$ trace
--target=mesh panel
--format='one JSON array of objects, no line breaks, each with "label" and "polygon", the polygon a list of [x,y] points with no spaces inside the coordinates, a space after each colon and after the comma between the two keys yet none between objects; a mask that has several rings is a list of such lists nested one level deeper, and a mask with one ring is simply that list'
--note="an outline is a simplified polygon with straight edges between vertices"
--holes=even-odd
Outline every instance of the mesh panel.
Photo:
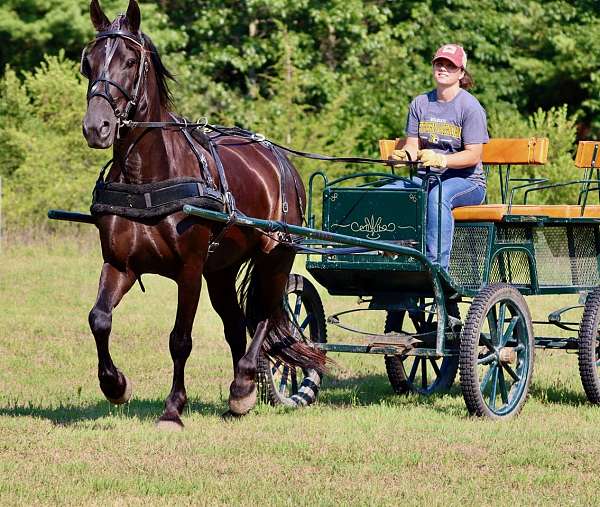
[{"label": "mesh panel", "polygon": [[595,235],[593,226],[577,226],[572,229],[574,250],[575,255],[572,259],[573,279],[573,285],[590,286],[595,286],[599,284],[600,280],[598,275],[597,248]]},{"label": "mesh panel", "polygon": [[476,289],[481,286],[486,258],[489,229],[486,227],[481,227],[463,226],[457,225],[454,230],[453,243],[450,260],[449,271],[450,275],[457,284],[468,289]]},{"label": "mesh panel", "polygon": [[564,225],[560,227],[537,227],[533,229],[535,255],[537,268],[538,282],[540,286],[564,285],[571,285],[572,281],[567,234],[567,229]]},{"label": "mesh panel", "polygon": [[598,247],[596,243],[595,226],[591,225],[576,225],[569,227],[565,226],[534,228],[534,244],[539,283],[540,286],[582,286],[589,287],[598,285],[600,281],[598,273]]},{"label": "mesh panel", "polygon": [[496,233],[496,243],[505,244],[505,243],[516,244],[523,244],[531,242],[530,235],[530,229],[523,227],[498,227]]},{"label": "mesh panel", "polygon": [[531,286],[531,276],[527,253],[520,251],[507,251],[501,253],[495,257],[490,272],[490,283],[505,282],[517,286]]}]

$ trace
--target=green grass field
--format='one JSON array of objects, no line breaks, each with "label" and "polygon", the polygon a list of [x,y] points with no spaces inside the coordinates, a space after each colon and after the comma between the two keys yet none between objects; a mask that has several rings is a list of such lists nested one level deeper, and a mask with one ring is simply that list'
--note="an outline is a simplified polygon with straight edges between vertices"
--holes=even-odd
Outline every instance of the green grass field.
[{"label": "green grass field", "polygon": [[[97,386],[95,346],[87,325],[87,314],[95,298],[101,258],[95,236],[85,236],[14,242],[0,252],[0,505],[139,505],[143,504],[172,505],[500,505],[549,504],[597,505],[600,449],[600,408],[587,404],[578,376],[576,355],[538,351],[530,398],[518,419],[500,424],[468,417],[459,389],[455,386],[448,394],[426,398],[417,396],[399,397],[391,392],[381,356],[335,355],[337,366],[325,380],[318,403],[307,409],[289,410],[261,405],[242,420],[222,421],[232,375],[229,351],[222,336],[221,323],[203,295],[194,330],[195,347],[187,366],[187,387],[190,403],[184,414],[185,432],[161,433],[154,425],[170,387],[172,370],[167,341],[175,313],[175,284],[157,277],[145,277],[146,295],[136,286],[115,313],[112,341],[113,359],[134,383],[134,397],[128,405],[116,409],[106,402]],[[572,298],[530,300],[534,316],[542,316]],[[321,291],[327,314],[354,304],[354,299],[331,298]],[[343,334],[330,330],[330,341],[341,340]],[[377,326],[376,317],[366,324]]]}]

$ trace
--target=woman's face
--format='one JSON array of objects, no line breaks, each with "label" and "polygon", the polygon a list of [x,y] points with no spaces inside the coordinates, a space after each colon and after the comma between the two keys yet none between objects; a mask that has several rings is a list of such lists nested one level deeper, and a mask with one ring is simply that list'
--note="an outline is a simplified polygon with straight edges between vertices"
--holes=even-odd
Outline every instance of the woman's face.
[{"label": "woman's face", "polygon": [[450,86],[457,84],[464,76],[464,71],[445,58],[435,60],[433,64],[433,76],[437,84],[437,85]]}]

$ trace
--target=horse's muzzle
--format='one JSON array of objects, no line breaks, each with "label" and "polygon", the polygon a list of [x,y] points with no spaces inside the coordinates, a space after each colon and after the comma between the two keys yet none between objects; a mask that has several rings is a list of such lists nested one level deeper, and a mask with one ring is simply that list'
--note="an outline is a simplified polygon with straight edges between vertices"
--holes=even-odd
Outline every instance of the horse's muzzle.
[{"label": "horse's muzzle", "polygon": [[82,123],[83,134],[90,148],[101,149],[109,148],[113,144],[118,126],[117,120],[108,102],[100,98],[93,98],[88,105],[88,109]]}]

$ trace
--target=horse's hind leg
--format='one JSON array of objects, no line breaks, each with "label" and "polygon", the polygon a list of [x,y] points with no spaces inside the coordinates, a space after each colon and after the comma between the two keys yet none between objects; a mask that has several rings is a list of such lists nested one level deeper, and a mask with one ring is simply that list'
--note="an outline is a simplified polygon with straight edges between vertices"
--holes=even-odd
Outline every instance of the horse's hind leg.
[{"label": "horse's hind leg", "polygon": [[250,345],[245,355],[241,358],[235,371],[234,379],[230,387],[229,407],[233,414],[242,415],[250,411],[255,405],[257,396],[255,380],[258,360],[265,338],[269,332],[273,323],[280,317],[277,313],[282,310],[282,302],[295,254],[286,248],[276,248],[270,254],[260,256],[255,262],[253,278],[251,283],[254,287],[248,294],[253,300],[247,302],[246,308],[253,308],[253,314],[246,317],[256,322],[256,329]]},{"label": "horse's hind leg", "polygon": [[225,338],[231,350],[234,374],[239,361],[244,355],[246,351],[246,331],[245,318],[237,297],[236,286],[236,280],[240,265],[235,265],[231,267],[210,273],[205,273],[205,277],[210,298],[213,308],[218,314],[222,320]]},{"label": "horse's hind leg", "polygon": [[195,266],[183,270],[177,280],[178,288],[178,302],[176,319],[174,327],[170,335],[169,347],[174,367],[172,388],[165,402],[165,408],[163,413],[156,423],[159,428],[174,429],[180,429],[184,427],[180,417],[187,402],[187,398],[184,379],[185,365],[192,349],[192,338],[191,333],[200,295],[202,280],[201,275],[202,271],[200,267]]},{"label": "horse's hind leg", "polygon": [[112,311],[135,282],[135,275],[129,271],[124,272],[120,271],[110,264],[106,262],[102,269],[97,300],[89,315],[89,324],[95,339],[98,356],[98,376],[101,390],[109,401],[115,404],[127,403],[131,396],[131,385],[125,376],[115,367],[109,352],[109,340],[112,324]]}]

